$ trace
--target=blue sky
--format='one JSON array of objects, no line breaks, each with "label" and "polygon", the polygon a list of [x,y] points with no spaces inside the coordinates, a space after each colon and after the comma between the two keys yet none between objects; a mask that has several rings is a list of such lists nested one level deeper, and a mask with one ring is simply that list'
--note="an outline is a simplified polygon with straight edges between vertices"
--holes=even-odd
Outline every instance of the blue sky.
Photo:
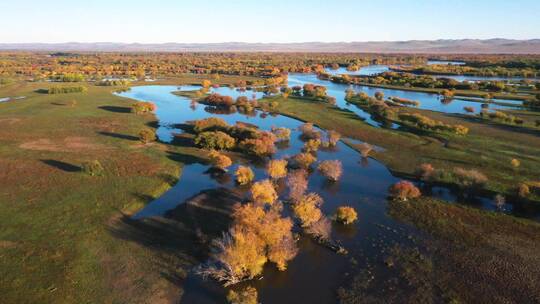
[{"label": "blue sky", "polygon": [[510,38],[521,39],[540,38],[540,0],[468,0],[355,0],[335,0],[331,1],[307,0],[225,0],[221,1],[161,0],[89,0],[85,1],[69,0],[0,0],[0,42],[101,42],[105,41],[153,43],[170,42],[224,42],[233,41],[258,42],[352,41],[374,41],[428,39],[491,38]]}]

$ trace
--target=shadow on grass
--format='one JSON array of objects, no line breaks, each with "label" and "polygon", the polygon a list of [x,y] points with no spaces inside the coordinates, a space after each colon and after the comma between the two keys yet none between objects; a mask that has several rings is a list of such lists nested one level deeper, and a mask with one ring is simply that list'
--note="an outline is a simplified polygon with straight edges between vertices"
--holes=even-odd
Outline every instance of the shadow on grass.
[{"label": "shadow on grass", "polygon": [[99,132],[99,134],[115,138],[128,140],[135,141],[139,141],[139,138],[135,136],[123,134],[110,132],[102,131]]},{"label": "shadow on grass", "polygon": [[151,250],[155,258],[149,259],[160,272],[161,276],[176,286],[182,287],[187,274],[191,268],[207,260],[209,251],[209,245],[212,239],[219,237],[230,226],[232,206],[242,198],[238,194],[225,188],[220,188],[203,191],[181,204],[176,208],[167,212],[163,217],[159,216],[139,219],[134,219],[125,214],[120,214],[120,217],[109,225],[108,230],[114,237],[130,242],[134,242]]},{"label": "shadow on grass", "polygon": [[40,161],[48,165],[56,168],[63,171],[68,172],[79,172],[82,170],[81,167],[74,165],[61,161],[50,159],[43,159]]},{"label": "shadow on grass", "polygon": [[199,164],[207,164],[207,163],[206,159],[199,157],[195,155],[176,152],[171,151],[167,151],[169,160],[170,159],[187,165],[198,163]]},{"label": "shadow on grass", "polygon": [[131,108],[127,107],[115,106],[101,106],[97,108],[107,111],[117,113],[131,113]]}]

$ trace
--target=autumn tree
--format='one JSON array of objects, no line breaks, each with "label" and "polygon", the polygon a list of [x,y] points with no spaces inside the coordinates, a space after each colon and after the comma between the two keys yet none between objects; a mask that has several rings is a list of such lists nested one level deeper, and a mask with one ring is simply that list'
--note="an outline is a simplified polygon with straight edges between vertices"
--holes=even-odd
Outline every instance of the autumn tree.
[{"label": "autumn tree", "polygon": [[219,151],[212,150],[209,154],[209,158],[211,163],[213,167],[221,170],[226,171],[227,168],[232,165],[232,160],[227,156],[218,152]]},{"label": "autumn tree", "polygon": [[287,176],[287,181],[286,181],[289,192],[289,199],[294,202],[300,199],[305,193],[307,189],[308,185],[307,177],[307,173],[304,169],[300,169],[290,172]]},{"label": "autumn tree", "polygon": [[342,166],[341,161],[337,160],[326,160],[322,162],[321,162],[317,168],[320,173],[327,178],[332,181],[338,181],[342,174]]},{"label": "autumn tree", "polygon": [[273,179],[277,179],[285,177],[287,174],[287,160],[283,159],[279,160],[270,160],[267,165],[267,172],[269,176]]},{"label": "autumn tree", "polygon": [[278,196],[276,191],[272,183],[269,179],[266,179],[261,181],[254,183],[251,187],[250,191],[252,200],[258,203],[263,203],[273,204],[277,200]]},{"label": "autumn tree", "polygon": [[203,148],[212,150],[214,149],[219,150],[232,149],[235,145],[235,139],[226,133],[219,131],[206,131],[200,133],[196,136],[194,140],[195,144]]},{"label": "autumn tree", "polygon": [[142,143],[146,144],[148,143],[156,140],[156,136],[155,132],[151,129],[147,128],[143,128],[139,133],[139,138]]},{"label": "autumn tree", "polygon": [[304,145],[302,149],[302,151],[306,153],[315,152],[318,150],[321,144],[321,141],[318,139],[309,139],[308,141],[304,143]]},{"label": "autumn tree", "polygon": [[272,129],[272,133],[276,136],[277,140],[282,141],[288,141],[290,138],[291,130],[287,128],[283,127],[279,127],[277,128],[273,127]]},{"label": "autumn tree", "polygon": [[331,231],[331,222],[327,217],[323,215],[318,221],[314,222],[309,226],[305,228],[304,227],[305,232],[315,237],[323,240],[327,240],[330,239]]},{"label": "autumn tree", "polygon": [[407,201],[408,199],[412,199],[420,197],[421,193],[419,189],[412,183],[408,181],[400,181],[390,187],[389,189],[389,193],[392,198],[403,201]]},{"label": "autumn tree", "polygon": [[341,135],[339,132],[332,130],[330,130],[326,132],[326,136],[327,140],[329,146],[332,147],[336,146],[340,139],[341,139]]},{"label": "autumn tree", "polygon": [[293,162],[297,167],[305,169],[309,169],[312,164],[316,161],[316,157],[313,154],[309,153],[299,153],[292,157]]},{"label": "autumn tree", "polygon": [[427,163],[424,163],[420,165],[415,169],[415,175],[421,180],[425,182],[429,182],[434,180],[435,176],[435,169],[431,164]]},{"label": "autumn tree", "polygon": [[367,158],[372,150],[373,150],[373,146],[367,143],[362,143],[357,146],[357,147],[360,152],[362,156],[362,157]]},{"label": "autumn tree", "polygon": [[235,174],[237,183],[241,185],[245,185],[250,183],[252,182],[254,178],[254,174],[251,168],[247,166],[239,166],[236,171]]},{"label": "autumn tree", "polygon": [[357,214],[354,208],[349,206],[340,206],[336,211],[336,219],[337,221],[347,225],[352,223],[357,220]]},{"label": "autumn tree", "polygon": [[323,199],[319,195],[315,193],[310,193],[300,197],[297,201],[295,201],[292,207],[294,213],[296,217],[300,220],[302,227],[308,227],[319,220],[321,218],[322,214],[320,207],[323,203]]},{"label": "autumn tree", "polygon": [[202,87],[205,88],[209,88],[212,84],[213,83],[209,80],[206,79],[202,81]]}]

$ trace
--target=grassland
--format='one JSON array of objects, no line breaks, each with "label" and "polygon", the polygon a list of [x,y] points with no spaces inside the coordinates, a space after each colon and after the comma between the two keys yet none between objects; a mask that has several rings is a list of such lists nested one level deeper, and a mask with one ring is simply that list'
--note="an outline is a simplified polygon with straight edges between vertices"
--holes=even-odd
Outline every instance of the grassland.
[{"label": "grassland", "polygon": [[[410,87],[398,85],[374,84],[366,82],[358,82],[357,85],[372,87],[398,90],[418,92],[426,93],[439,94],[444,90],[442,89],[432,88]],[[534,95],[537,91],[522,91],[530,94],[528,95],[509,93],[493,93],[492,91],[493,98],[499,99],[518,100],[533,100],[535,99]],[[484,98],[487,93],[489,92],[477,90],[455,90],[453,94],[457,97],[467,97]]]},{"label": "grassland", "polygon": [[453,205],[427,198],[417,200],[405,202],[390,202],[388,213],[395,219],[409,224],[429,235],[411,248],[397,245],[389,249],[384,261],[379,261],[378,266],[371,270],[361,269],[349,285],[339,290],[341,303],[356,303],[375,299],[387,303],[471,303],[475,302],[506,303],[516,302],[525,303],[534,303],[540,300],[538,287],[540,275],[539,258],[538,254],[540,225],[531,221],[517,219],[507,215],[484,211],[459,205]]},{"label": "grassland", "polygon": [[[129,112],[132,101],[112,95],[113,87],[100,87],[84,82],[89,92],[51,95],[36,92],[52,84],[17,82],[0,88],[0,96],[25,96],[25,98],[0,104],[0,287],[3,303],[156,303],[178,298],[182,291],[181,282],[189,265],[196,261],[194,245],[186,246],[186,242],[192,242],[194,232],[184,227],[150,235],[148,230],[168,226],[163,223],[140,223],[145,229],[135,229],[127,217],[173,185],[177,181],[184,163],[204,160],[198,150],[190,147],[157,143],[142,145],[136,137],[143,127],[156,127],[153,114],[136,115]],[[90,176],[81,172],[81,163],[98,159],[106,170],[104,176]],[[187,76],[176,79],[165,79],[154,84],[199,83],[201,77]],[[221,83],[237,81],[238,77],[222,77]],[[175,250],[183,246],[185,251]]]},{"label": "grassland", "polygon": [[[512,126],[480,120],[471,116],[447,114],[417,109],[408,109],[408,111],[417,112],[448,124],[460,124],[469,128],[469,134],[465,136],[455,136],[435,134],[410,130],[393,130],[373,127],[363,122],[356,114],[325,103],[302,98],[290,97],[286,100],[276,96],[272,99],[278,102],[277,112],[314,123],[325,129],[333,129],[345,136],[364,141],[384,148],[383,152],[375,152],[373,156],[384,163],[396,174],[410,177],[420,163],[432,163],[436,168],[447,169],[458,167],[478,169],[489,177],[487,190],[513,195],[519,182],[537,180],[540,167],[540,129],[535,128]],[[527,112],[529,122],[540,118],[540,112]],[[521,166],[516,169],[509,163],[513,157],[521,160]]]}]

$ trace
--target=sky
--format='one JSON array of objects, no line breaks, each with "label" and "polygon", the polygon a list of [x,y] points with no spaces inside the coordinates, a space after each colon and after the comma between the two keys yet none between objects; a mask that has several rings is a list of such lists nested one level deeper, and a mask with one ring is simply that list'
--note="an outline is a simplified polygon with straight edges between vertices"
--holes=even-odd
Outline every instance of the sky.
[{"label": "sky", "polygon": [[327,42],[420,40],[476,38],[481,39],[498,38],[529,39],[540,38],[540,0],[326,0],[221,0],[194,1],[190,0],[78,0],[0,0],[0,43],[61,42],[125,42],[154,43],[175,42],[188,43],[243,42],[301,42],[318,41]]}]

